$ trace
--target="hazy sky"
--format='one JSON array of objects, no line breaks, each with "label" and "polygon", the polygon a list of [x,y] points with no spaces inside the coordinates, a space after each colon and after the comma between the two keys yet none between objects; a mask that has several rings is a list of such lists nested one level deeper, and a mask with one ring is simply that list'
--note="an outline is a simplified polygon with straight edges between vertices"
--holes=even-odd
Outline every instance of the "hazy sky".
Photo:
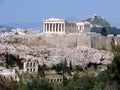
[{"label": "hazy sky", "polygon": [[40,22],[44,19],[50,18],[53,17],[66,19],[80,21],[87,18],[93,14],[95,13],[98,15],[103,17],[109,21],[114,26],[120,26],[120,0],[0,0],[0,23],[18,23],[35,22]]}]

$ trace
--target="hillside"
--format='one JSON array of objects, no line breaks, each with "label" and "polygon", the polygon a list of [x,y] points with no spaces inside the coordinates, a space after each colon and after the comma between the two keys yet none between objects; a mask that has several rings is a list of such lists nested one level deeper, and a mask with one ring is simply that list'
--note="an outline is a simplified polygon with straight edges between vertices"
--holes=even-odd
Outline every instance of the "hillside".
[{"label": "hillside", "polygon": [[117,27],[112,27],[108,21],[102,17],[100,16],[94,15],[82,21],[85,22],[86,21],[90,23],[91,25],[91,32],[101,33],[99,32],[101,32],[101,28],[104,27],[106,27],[108,35],[109,34],[120,34],[120,29],[116,28]]},{"label": "hillside", "polygon": [[82,21],[85,21],[90,22],[92,28],[93,27],[110,27],[110,23],[106,20],[100,16],[92,15],[94,16],[92,16],[89,18],[85,20]]}]

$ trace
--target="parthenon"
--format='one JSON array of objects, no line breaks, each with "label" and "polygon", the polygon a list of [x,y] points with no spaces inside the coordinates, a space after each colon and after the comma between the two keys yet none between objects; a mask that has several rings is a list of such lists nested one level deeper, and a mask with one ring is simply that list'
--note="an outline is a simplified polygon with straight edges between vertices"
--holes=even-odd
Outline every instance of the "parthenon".
[{"label": "parthenon", "polygon": [[76,28],[76,23],[68,21],[61,19],[55,18],[51,18],[49,19],[43,20],[43,32],[48,33],[70,33],[75,32]]}]

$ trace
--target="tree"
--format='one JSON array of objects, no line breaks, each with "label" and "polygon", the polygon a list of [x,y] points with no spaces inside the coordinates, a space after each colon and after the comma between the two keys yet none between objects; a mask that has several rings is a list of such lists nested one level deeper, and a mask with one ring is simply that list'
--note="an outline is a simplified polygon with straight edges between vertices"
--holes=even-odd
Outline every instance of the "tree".
[{"label": "tree", "polygon": [[74,70],[73,69],[72,66],[72,62],[70,60],[70,71]]},{"label": "tree", "polygon": [[113,38],[111,44],[112,52],[113,52],[115,56],[120,54],[120,45],[116,45],[114,40]]},{"label": "tree", "polygon": [[44,79],[40,79],[34,78],[29,82],[27,84],[26,90],[53,90],[53,86],[47,81],[49,80]]},{"label": "tree", "polygon": [[42,79],[44,76],[45,78],[45,74],[43,70],[39,71],[38,73]]},{"label": "tree", "polygon": [[95,84],[95,78],[93,77],[88,76],[84,76],[80,78],[75,81],[72,81],[67,85],[65,90],[92,90]]},{"label": "tree", "polygon": [[67,68],[67,62],[66,57],[64,63],[64,68]]},{"label": "tree", "polygon": [[113,63],[108,66],[108,70],[109,74],[113,75],[112,76],[111,78],[116,81],[120,84],[120,55],[116,55],[118,56],[115,56],[113,61],[111,62]]},{"label": "tree", "polygon": [[43,65],[41,68],[43,71],[47,71],[51,69],[44,64]]},{"label": "tree", "polygon": [[55,70],[58,72],[63,71],[63,73],[68,72],[69,72],[69,68],[67,66],[67,62],[65,58],[65,61],[60,63],[55,66]]},{"label": "tree", "polygon": [[73,78],[74,81],[77,81],[79,78],[79,72],[75,72],[77,73],[74,73]]},{"label": "tree", "polygon": [[76,71],[83,71],[83,70],[82,66],[76,66]]},{"label": "tree", "polygon": [[16,62],[17,59],[16,59],[15,55],[11,54],[7,54],[5,55],[6,59],[6,67],[13,66]]},{"label": "tree", "polygon": [[107,36],[107,31],[105,27],[104,26],[101,30],[101,35],[103,36]]}]

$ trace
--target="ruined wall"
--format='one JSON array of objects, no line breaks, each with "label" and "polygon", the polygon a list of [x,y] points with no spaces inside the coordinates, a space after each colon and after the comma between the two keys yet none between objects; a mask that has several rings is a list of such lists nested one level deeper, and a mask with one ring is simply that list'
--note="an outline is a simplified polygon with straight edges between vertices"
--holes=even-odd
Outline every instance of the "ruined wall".
[{"label": "ruined wall", "polygon": [[76,45],[76,41],[77,43],[76,39],[76,35],[71,34],[67,35],[59,35],[45,36],[41,38],[43,39],[48,43],[50,44],[48,46],[55,48],[56,47],[60,48],[65,47],[75,47]]},{"label": "ruined wall", "polygon": [[89,47],[91,48],[91,37],[86,35],[87,34],[70,34],[66,35],[62,35],[58,36],[60,35],[46,36],[41,38],[43,39],[48,43],[52,46],[50,47],[55,47],[62,48],[67,47],[68,48],[75,47],[79,46],[78,47],[80,46]]},{"label": "ruined wall", "polygon": [[[101,49],[105,49],[110,50],[111,48],[111,43],[113,39],[114,39],[114,40],[116,44],[120,44],[120,37],[106,36],[102,36],[99,34],[86,34],[74,33],[70,33],[72,34],[62,35],[58,35],[56,34],[52,35],[48,35],[32,36],[25,36],[17,37],[13,36],[8,38],[7,37],[5,42],[11,43],[26,44],[24,45],[35,46],[40,46],[41,48],[45,47],[46,48],[72,48],[82,46],[92,48]],[[2,38],[1,41],[3,41]]]},{"label": "ruined wall", "polygon": [[91,37],[91,46],[92,48],[101,49],[102,47],[101,41],[101,37],[102,36],[99,35]]},{"label": "ruined wall", "polygon": [[110,36],[101,36],[101,40],[102,48],[105,49],[110,50],[111,48],[112,37]]},{"label": "ruined wall", "polygon": [[80,34],[78,35],[77,36],[77,44],[78,48],[79,46],[90,47],[91,49],[91,37],[84,34]]},{"label": "ruined wall", "polygon": [[116,35],[114,38],[115,44],[119,44],[120,46],[120,37],[116,37]]}]

